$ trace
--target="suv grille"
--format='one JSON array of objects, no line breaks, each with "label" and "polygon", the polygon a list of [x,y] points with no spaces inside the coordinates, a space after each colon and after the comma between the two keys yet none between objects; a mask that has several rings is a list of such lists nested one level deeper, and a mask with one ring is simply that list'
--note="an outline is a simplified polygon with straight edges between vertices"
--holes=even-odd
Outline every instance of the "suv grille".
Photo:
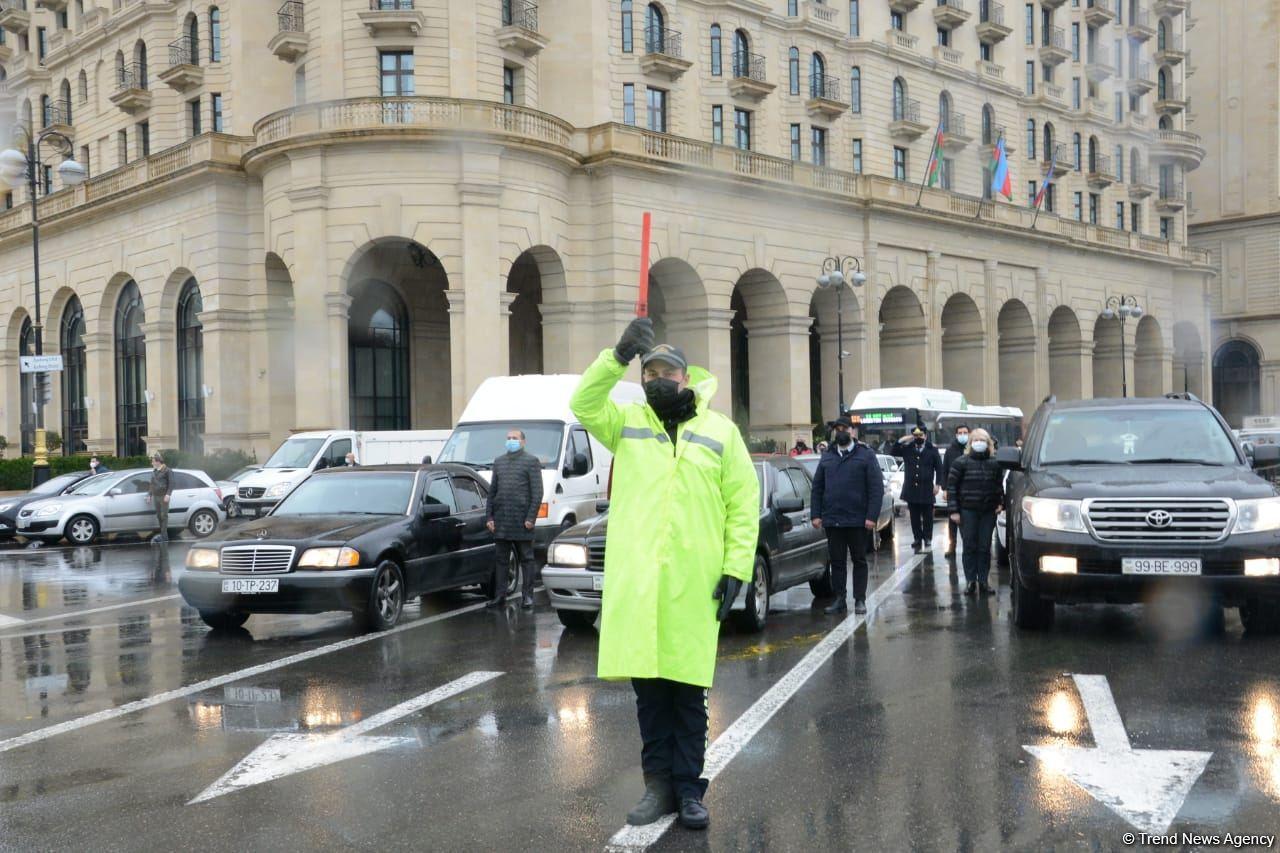
[{"label": "suv grille", "polygon": [[244,499],[257,499],[262,498],[265,491],[265,487],[240,487],[238,490],[238,497]]},{"label": "suv grille", "polygon": [[295,550],[294,546],[272,546],[250,545],[225,547],[221,550],[220,563],[220,571],[225,574],[247,574],[284,573],[290,570]]},{"label": "suv grille", "polygon": [[1219,499],[1175,499],[1139,498],[1135,499],[1096,499],[1085,502],[1085,512],[1090,525],[1098,541],[1116,543],[1195,543],[1214,542],[1225,538],[1233,515],[1233,507],[1228,501]]},{"label": "suv grille", "polygon": [[588,543],[588,571],[604,572],[606,547],[604,541]]}]

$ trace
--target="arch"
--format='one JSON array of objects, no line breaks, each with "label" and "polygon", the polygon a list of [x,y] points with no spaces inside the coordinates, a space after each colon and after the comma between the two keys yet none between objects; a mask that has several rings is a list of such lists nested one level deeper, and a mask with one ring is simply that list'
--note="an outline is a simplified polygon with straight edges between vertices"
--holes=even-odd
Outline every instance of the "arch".
[{"label": "arch", "polygon": [[1170,20],[1167,18],[1161,18],[1157,24],[1157,51],[1163,51],[1167,48],[1170,29]]},{"label": "arch", "polygon": [[665,46],[666,32],[664,11],[658,3],[647,3],[646,14],[646,51],[652,53],[665,53]]},{"label": "arch", "polygon": [[182,451],[203,454],[203,440],[205,428],[205,413],[202,322],[199,316],[203,309],[202,295],[197,280],[192,276],[186,280],[179,295],[176,313],[178,388],[178,429],[179,447]]},{"label": "arch", "polygon": [[1173,390],[1191,393],[1204,399],[1204,353],[1199,331],[1194,323],[1184,321],[1173,324]]},{"label": "arch", "polygon": [[1090,172],[1095,172],[1098,170],[1099,142],[1096,136],[1090,136],[1088,143],[1088,167]]},{"label": "arch", "polygon": [[907,97],[908,91],[906,81],[901,77],[896,77],[893,82],[892,87],[892,94],[893,116],[895,121],[902,120],[906,117],[907,107]]},{"label": "arch", "polygon": [[704,312],[708,306],[706,289],[700,277],[693,267],[680,258],[668,257],[660,260],[650,268],[649,312],[654,322],[656,337],[659,342],[665,341],[680,344],[680,340],[670,340],[673,333],[678,336],[680,327],[673,322],[680,317]]},{"label": "arch", "polygon": [[116,361],[115,366],[116,383],[115,394],[117,430],[116,439],[116,455],[122,457],[143,455],[146,451],[147,419],[146,378],[146,342],[143,327],[145,316],[142,298],[137,283],[130,278],[121,287],[115,304],[113,322]]},{"label": "arch", "polygon": [[149,88],[149,74],[146,42],[140,39],[135,44],[133,54],[134,72],[136,76],[133,83],[136,88],[145,89]]},{"label": "arch", "polygon": [[888,291],[881,303],[878,318],[880,326],[880,385],[887,387],[903,387],[920,385],[926,370],[926,352],[921,343],[927,336],[928,323],[920,300],[909,287],[898,285]]},{"label": "arch", "polygon": [[982,141],[984,145],[993,145],[996,143],[995,130],[995,116],[994,109],[991,104],[987,103],[982,106]]},{"label": "arch", "polygon": [[[818,287],[811,296],[809,315],[813,321],[810,331],[810,383],[811,419],[816,424],[827,423],[840,413],[841,404],[850,405],[860,384],[862,341],[865,336],[865,323],[857,292],[847,281],[839,292],[829,287]],[[839,370],[842,361],[845,367],[845,387],[844,400],[840,401]],[[841,349],[850,355],[841,357]]]},{"label": "arch", "polygon": [[1164,346],[1159,322],[1151,314],[1146,314],[1139,319],[1136,328],[1134,355],[1134,395],[1140,397],[1158,397],[1164,394],[1166,384],[1164,374]]},{"label": "arch", "polygon": [[1016,406],[1028,413],[1036,408],[1035,365],[1036,335],[1031,313],[1023,301],[1012,299],[1002,306],[997,319],[999,382],[999,405]]},{"label": "arch", "polygon": [[1248,341],[1233,339],[1221,344],[1215,352],[1213,362],[1213,397],[1215,405],[1232,427],[1241,428],[1244,417],[1257,414],[1261,411],[1261,359],[1258,349]]},{"label": "arch", "polygon": [[750,35],[743,29],[737,29],[734,33],[733,55],[734,59],[734,77],[750,77]]},{"label": "arch", "polygon": [[78,95],[80,104],[87,104],[89,98],[88,79],[87,72],[82,68],[78,76]]},{"label": "arch", "polygon": [[1045,159],[1051,158],[1054,150],[1055,132],[1053,124],[1049,121],[1045,121],[1042,128],[1043,146],[1043,155]]},{"label": "arch", "polygon": [[710,67],[712,76],[722,76],[722,27],[717,23],[712,23],[710,30]]},{"label": "arch", "polygon": [[[19,372],[20,402],[20,453],[28,457],[34,453],[36,421],[34,409],[36,403],[34,374]],[[27,356],[36,354],[34,326],[29,316],[23,316],[18,338],[18,356]]]},{"label": "arch", "polygon": [[939,128],[946,133],[950,128],[950,123],[952,108],[952,99],[950,94],[946,90],[940,91],[938,104],[939,116]]},{"label": "arch", "polygon": [[826,97],[826,61],[820,52],[811,53],[810,72],[810,98]]},{"label": "arch", "polygon": [[115,57],[115,69],[116,73],[115,84],[115,88],[119,89],[124,87],[127,81],[125,56],[122,50],[117,50]]},{"label": "arch", "polygon": [[799,51],[797,47],[793,46],[789,48],[788,55],[789,91],[791,95],[798,95],[800,86],[799,79]]},{"label": "arch", "polygon": [[533,374],[558,371],[571,367],[563,361],[565,353],[551,341],[550,346],[544,333],[542,307],[549,304],[564,305],[569,301],[563,262],[558,253],[549,246],[541,245],[523,251],[512,265],[507,276],[506,292],[514,297],[511,301],[508,334],[510,375]]},{"label": "arch", "polygon": [[[776,382],[773,388],[762,386],[766,371],[758,368],[765,364],[788,364],[791,360],[789,336],[777,333],[776,320],[786,319],[788,307],[785,292],[779,280],[769,271],[756,268],[743,273],[735,284],[730,299],[730,308],[733,313],[730,323],[730,384],[731,416],[744,432],[749,432],[752,424],[759,425],[787,423],[786,395],[777,393]],[[753,373],[749,366],[754,362],[758,369]]]},{"label": "arch", "polygon": [[396,289],[381,281],[366,279],[352,287],[348,331],[350,414],[351,429],[360,430],[404,430],[412,427],[409,358],[410,319],[407,306]]},{"label": "arch", "polygon": [[69,80],[64,78],[60,85],[60,105],[63,116],[63,120],[65,124],[70,125],[74,124],[72,109],[72,92]]},{"label": "arch", "polygon": [[263,360],[254,375],[273,389],[264,411],[255,413],[255,419],[270,436],[270,444],[260,448],[262,453],[270,453],[276,443],[285,438],[297,423],[296,374],[296,350],[295,329],[292,321],[294,292],[293,281],[289,269],[277,254],[268,251],[262,261],[262,270],[266,285],[265,299],[257,303],[264,307],[269,333],[257,341],[255,349]]},{"label": "arch", "polygon": [[1157,100],[1165,100],[1169,93],[1169,68],[1161,66],[1157,73]]},{"label": "arch", "polygon": [[222,61],[222,28],[221,13],[219,7],[211,6],[208,13],[210,33],[209,46],[210,63],[217,63]]},{"label": "arch", "polygon": [[1174,129],[1171,117],[1167,114],[1160,116],[1158,123],[1158,129],[1163,130],[1170,130]]},{"label": "arch", "polygon": [[85,341],[85,316],[79,297],[72,293],[62,310],[59,325],[59,348],[65,365],[61,380],[63,455],[72,455],[87,451],[88,414],[84,399],[88,396]]},{"label": "arch", "polygon": [[1051,313],[1048,328],[1048,344],[1050,393],[1063,400],[1077,400],[1083,397],[1083,376],[1084,346],[1080,323],[1074,311],[1066,306],[1059,306]]},{"label": "arch", "polygon": [[963,393],[969,401],[986,401],[983,358],[985,347],[985,339],[981,315],[974,300],[965,293],[955,293],[944,304],[941,317],[942,335],[942,368],[943,387]]},{"label": "arch", "polygon": [[1093,398],[1120,398],[1123,394],[1124,375],[1128,370],[1122,359],[1122,336],[1124,332],[1123,324],[1118,317],[1109,319],[1099,314],[1095,322],[1092,373],[1093,371]]}]

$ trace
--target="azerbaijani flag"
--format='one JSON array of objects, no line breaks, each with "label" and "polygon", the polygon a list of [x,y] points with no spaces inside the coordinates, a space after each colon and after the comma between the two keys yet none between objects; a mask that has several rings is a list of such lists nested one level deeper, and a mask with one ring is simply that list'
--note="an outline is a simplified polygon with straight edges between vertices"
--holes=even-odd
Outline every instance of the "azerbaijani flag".
[{"label": "azerbaijani flag", "polygon": [[1051,182],[1056,165],[1056,157],[1057,151],[1055,146],[1051,156],[1051,160],[1040,187],[1033,201],[1033,207],[1038,209],[1046,195]]},{"label": "azerbaijani flag", "polygon": [[926,182],[928,186],[932,187],[939,181],[941,169],[940,156],[943,143],[943,130],[939,124],[935,137],[929,160],[926,169]]},{"label": "azerbaijani flag", "polygon": [[991,167],[992,175],[992,182],[990,188],[992,194],[1000,193],[1012,201],[1012,187],[1008,161],[1005,149],[1005,142],[1002,134],[994,148]]}]

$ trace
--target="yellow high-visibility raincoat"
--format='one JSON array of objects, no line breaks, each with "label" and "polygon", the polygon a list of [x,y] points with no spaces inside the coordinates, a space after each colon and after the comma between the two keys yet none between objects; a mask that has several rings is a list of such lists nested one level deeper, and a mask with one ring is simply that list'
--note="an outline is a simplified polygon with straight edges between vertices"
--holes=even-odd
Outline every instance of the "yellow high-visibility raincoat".
[{"label": "yellow high-visibility raincoat", "polygon": [[748,450],[734,422],[708,407],[718,383],[704,368],[690,367],[687,374],[698,404],[694,418],[680,425],[674,447],[660,419],[645,402],[619,406],[608,395],[627,370],[607,348],[586,371],[570,405],[580,422],[615,455],[605,563],[605,589],[599,647],[598,676],[605,679],[660,678],[709,688],[713,682],[719,629],[713,593],[723,573],[750,582],[757,543],[760,507],[759,483]]}]

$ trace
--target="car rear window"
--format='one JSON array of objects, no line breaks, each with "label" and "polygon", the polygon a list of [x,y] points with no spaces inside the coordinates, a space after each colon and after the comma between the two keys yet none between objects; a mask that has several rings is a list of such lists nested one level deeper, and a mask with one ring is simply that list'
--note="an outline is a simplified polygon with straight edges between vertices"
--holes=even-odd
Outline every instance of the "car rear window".
[{"label": "car rear window", "polygon": [[1183,462],[1216,465],[1240,465],[1233,441],[1209,410],[1199,407],[1148,406],[1057,410],[1050,415],[1039,450],[1039,464],[1130,464]]}]

